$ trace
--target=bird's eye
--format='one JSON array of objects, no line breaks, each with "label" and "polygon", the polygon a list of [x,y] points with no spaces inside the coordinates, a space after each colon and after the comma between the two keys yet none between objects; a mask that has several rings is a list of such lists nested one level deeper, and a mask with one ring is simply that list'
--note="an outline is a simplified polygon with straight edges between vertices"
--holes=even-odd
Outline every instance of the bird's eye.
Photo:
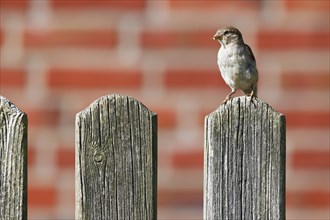
[{"label": "bird's eye", "polygon": [[229,32],[228,31],[224,31],[224,35],[227,35]]}]

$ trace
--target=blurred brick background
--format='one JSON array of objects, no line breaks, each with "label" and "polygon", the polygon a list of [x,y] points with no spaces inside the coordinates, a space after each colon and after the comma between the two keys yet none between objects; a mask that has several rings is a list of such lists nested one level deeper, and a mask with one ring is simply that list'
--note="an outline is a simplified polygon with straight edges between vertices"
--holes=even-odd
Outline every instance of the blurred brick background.
[{"label": "blurred brick background", "polygon": [[75,114],[101,96],[114,93],[121,93],[134,96],[159,115],[159,190],[158,195],[159,219],[202,219],[203,161],[203,122],[205,115],[216,109],[230,90],[224,83],[217,70],[216,57],[219,43],[210,40],[217,28],[229,25],[237,26],[243,33],[245,42],[252,46],[260,73],[259,97],[287,116],[287,219],[329,219],[329,51],[329,0],[263,0],[251,1],[125,0],[1,0],[0,42],[1,54],[0,94],[8,98],[28,114],[29,122],[29,219],[74,219],[74,126]]}]

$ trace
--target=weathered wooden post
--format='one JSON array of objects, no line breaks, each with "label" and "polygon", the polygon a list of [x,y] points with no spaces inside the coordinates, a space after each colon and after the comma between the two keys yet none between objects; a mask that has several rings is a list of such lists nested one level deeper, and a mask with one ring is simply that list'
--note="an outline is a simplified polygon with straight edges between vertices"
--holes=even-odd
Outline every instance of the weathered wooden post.
[{"label": "weathered wooden post", "polygon": [[0,95],[0,220],[15,219],[27,219],[27,115],[19,109],[7,99]]},{"label": "weathered wooden post", "polygon": [[116,95],[102,97],[94,102],[87,108],[77,114],[76,119],[76,219],[157,219],[157,213],[157,115],[149,110],[141,103],[131,97]]},{"label": "weathered wooden post", "polygon": [[238,97],[229,101],[210,114],[205,119],[205,138],[204,161],[204,219],[207,220],[260,219],[264,220],[271,219],[285,219],[285,158],[286,154],[285,139],[285,116],[275,111],[266,103],[258,99],[253,99],[251,103],[247,97]]}]

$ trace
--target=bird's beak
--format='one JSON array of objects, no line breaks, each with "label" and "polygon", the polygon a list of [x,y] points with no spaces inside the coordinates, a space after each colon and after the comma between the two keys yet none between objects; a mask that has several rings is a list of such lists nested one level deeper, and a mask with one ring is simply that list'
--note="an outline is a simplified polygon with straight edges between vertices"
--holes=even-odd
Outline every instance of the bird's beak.
[{"label": "bird's beak", "polygon": [[212,37],[212,41],[213,40],[221,39],[220,40],[222,39],[222,35],[220,34],[216,34]]}]

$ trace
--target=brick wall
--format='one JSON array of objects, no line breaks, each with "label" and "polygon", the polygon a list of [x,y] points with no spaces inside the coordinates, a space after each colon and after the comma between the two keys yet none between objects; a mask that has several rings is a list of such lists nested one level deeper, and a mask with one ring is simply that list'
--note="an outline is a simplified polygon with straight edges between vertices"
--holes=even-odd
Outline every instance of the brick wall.
[{"label": "brick wall", "polygon": [[29,120],[29,219],[66,219],[74,217],[74,120],[76,114],[100,96],[115,93],[124,93],[135,97],[159,114],[159,219],[202,219],[203,151],[203,122],[205,115],[216,109],[230,90],[224,83],[219,74],[216,63],[216,54],[220,44],[210,40],[217,28],[231,24],[238,27],[243,33],[245,41],[253,48],[260,74],[259,97],[287,116],[287,219],[329,219],[329,66],[329,1],[323,0],[232,1],[160,0],[83,0],[0,0],[1,6],[0,42],[1,54],[0,94],[13,101],[20,108],[28,113]]}]

